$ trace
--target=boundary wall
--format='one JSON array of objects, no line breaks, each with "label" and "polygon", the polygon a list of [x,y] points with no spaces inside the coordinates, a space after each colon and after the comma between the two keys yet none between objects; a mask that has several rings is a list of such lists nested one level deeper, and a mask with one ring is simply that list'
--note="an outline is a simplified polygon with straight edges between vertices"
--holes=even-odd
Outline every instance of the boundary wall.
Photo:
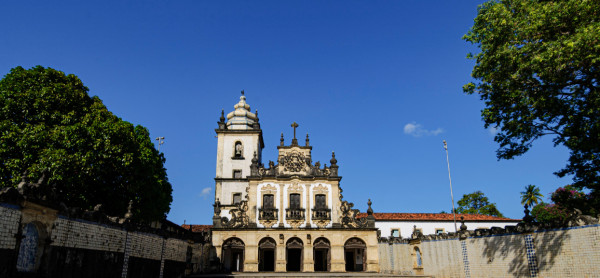
[{"label": "boundary wall", "polygon": [[[188,269],[192,268],[192,256],[197,263],[203,254],[193,255],[193,250],[203,250],[203,244],[195,244],[192,240],[181,238],[170,237],[168,233],[159,230],[146,232],[130,229],[125,225],[111,225],[58,215],[55,210],[26,202],[24,206],[0,203],[0,277],[148,277],[183,277]],[[202,266],[195,266],[196,271]]]},{"label": "boundary wall", "polygon": [[[416,239],[406,240],[399,240],[379,243],[380,269],[382,273],[388,273],[408,275],[422,274],[437,277],[591,277],[600,277],[600,224],[541,230],[519,233],[510,233],[479,236],[471,236],[431,240]],[[418,257],[422,260],[419,266]]]}]

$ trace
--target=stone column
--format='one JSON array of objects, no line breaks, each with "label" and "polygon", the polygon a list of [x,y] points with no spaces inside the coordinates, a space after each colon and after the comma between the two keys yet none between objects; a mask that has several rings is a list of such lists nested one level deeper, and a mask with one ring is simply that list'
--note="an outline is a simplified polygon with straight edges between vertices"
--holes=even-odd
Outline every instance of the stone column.
[{"label": "stone column", "polygon": [[244,257],[245,255],[244,262],[244,272],[258,272],[258,246],[254,245],[246,245],[245,248]]},{"label": "stone column", "polygon": [[278,272],[285,272],[286,270],[286,249],[285,240],[283,234],[280,234],[280,236],[278,240],[278,243],[276,247],[276,260],[275,271]]},{"label": "stone column", "polygon": [[303,248],[303,272],[314,272],[314,264],[313,251],[313,247],[312,242],[307,241]]},{"label": "stone column", "polygon": [[331,249],[331,272],[345,272],[345,261],[344,246],[339,244],[332,244]]}]

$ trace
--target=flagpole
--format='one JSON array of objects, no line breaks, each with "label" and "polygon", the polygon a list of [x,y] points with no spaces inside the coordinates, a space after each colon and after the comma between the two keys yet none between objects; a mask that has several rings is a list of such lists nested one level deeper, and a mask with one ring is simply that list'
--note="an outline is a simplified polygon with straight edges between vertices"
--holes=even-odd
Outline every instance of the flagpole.
[{"label": "flagpole", "polygon": [[450,169],[449,159],[448,152],[447,144],[446,140],[443,140],[444,148],[446,152],[447,159],[448,173],[449,175],[450,189],[452,204],[452,210],[454,221],[455,232],[457,232],[456,216],[455,209],[453,194],[451,178]]}]

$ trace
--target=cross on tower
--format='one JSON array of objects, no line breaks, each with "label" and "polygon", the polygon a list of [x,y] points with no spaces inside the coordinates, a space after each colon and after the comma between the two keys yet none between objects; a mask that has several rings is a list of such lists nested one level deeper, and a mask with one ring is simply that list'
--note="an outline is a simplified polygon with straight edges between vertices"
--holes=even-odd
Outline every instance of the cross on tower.
[{"label": "cross on tower", "polygon": [[294,145],[294,146],[298,144],[297,142],[296,135],[296,129],[299,125],[295,122],[294,121],[291,125],[292,128],[293,126],[294,132],[294,136],[292,140],[292,145]]},{"label": "cross on tower", "polygon": [[295,122],[294,121],[291,125],[292,128],[293,126],[294,132],[294,137],[292,138],[296,139],[296,129],[299,125]]}]

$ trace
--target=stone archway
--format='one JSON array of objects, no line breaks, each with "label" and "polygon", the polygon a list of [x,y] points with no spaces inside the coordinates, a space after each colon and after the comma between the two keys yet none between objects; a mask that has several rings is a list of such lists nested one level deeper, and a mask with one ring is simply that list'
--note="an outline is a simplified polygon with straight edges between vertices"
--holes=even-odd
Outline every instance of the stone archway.
[{"label": "stone archway", "polygon": [[265,237],[259,243],[258,247],[259,257],[258,255],[259,261],[259,271],[275,271],[276,253],[276,242],[273,238]]},{"label": "stone archway", "polygon": [[325,238],[321,237],[315,240],[313,244],[314,272],[323,271],[327,272],[330,271],[331,251],[330,252],[331,246],[329,240]]},{"label": "stone archway", "polygon": [[303,243],[301,239],[296,237],[293,237],[288,240],[286,244],[286,271],[302,271],[303,263]]},{"label": "stone archway", "polygon": [[19,244],[16,268],[18,272],[27,272],[29,273],[37,271],[40,265],[48,236],[46,230],[45,225],[37,221],[34,221],[26,224],[23,228],[21,233],[22,237]]},{"label": "stone archway", "polygon": [[245,245],[241,239],[237,238],[229,238],[223,243],[222,248],[222,255],[223,259],[222,261],[224,268],[226,272],[243,272],[244,257]]},{"label": "stone archway", "polygon": [[344,246],[344,254],[345,259],[346,271],[366,271],[366,244],[362,239],[358,238],[351,238],[347,240]]}]

